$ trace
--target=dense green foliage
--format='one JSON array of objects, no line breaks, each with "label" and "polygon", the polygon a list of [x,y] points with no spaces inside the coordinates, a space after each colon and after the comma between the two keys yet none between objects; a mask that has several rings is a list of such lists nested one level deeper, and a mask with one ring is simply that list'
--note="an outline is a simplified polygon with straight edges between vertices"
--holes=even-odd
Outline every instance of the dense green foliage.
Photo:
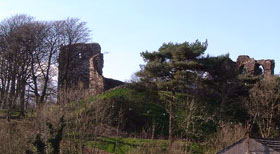
[{"label": "dense green foliage", "polygon": [[146,51],[141,53],[141,55],[147,64],[142,68],[140,72],[138,72],[138,76],[140,76],[142,80],[153,82],[161,89],[169,91],[185,91],[188,89],[192,89],[192,86],[196,86],[196,79],[199,74],[196,72],[203,70],[204,67],[200,61],[201,57],[204,53],[207,47],[207,42],[202,43],[198,41],[194,42],[196,43],[191,43],[185,42],[181,44],[172,44],[174,43],[163,44],[159,49],[159,51],[150,52]]},{"label": "dense green foliage", "polygon": [[115,126],[119,124],[123,127],[123,130],[128,132],[135,133],[139,133],[142,131],[152,131],[151,128],[152,125],[155,125],[155,135],[167,135],[166,127],[167,129],[167,114],[163,105],[159,103],[159,99],[157,93],[154,93],[151,89],[150,91],[146,89],[142,85],[136,84],[128,87],[112,90],[98,96],[96,101],[100,101],[101,103],[105,103],[110,104],[108,110],[113,111],[112,119],[117,118],[121,119],[125,123],[119,123],[118,119],[112,123]]}]

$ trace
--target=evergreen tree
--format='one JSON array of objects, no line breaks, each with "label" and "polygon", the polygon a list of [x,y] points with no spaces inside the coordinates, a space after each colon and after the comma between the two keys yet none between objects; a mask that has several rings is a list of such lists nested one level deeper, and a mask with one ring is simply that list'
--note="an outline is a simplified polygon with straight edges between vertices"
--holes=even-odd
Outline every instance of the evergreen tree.
[{"label": "evergreen tree", "polygon": [[201,62],[202,57],[207,47],[207,41],[202,43],[199,41],[195,41],[197,42],[191,43],[185,42],[180,44],[168,43],[161,46],[158,51],[150,52],[146,51],[141,53],[141,55],[146,63],[146,65],[142,67],[140,72],[137,73],[141,80],[144,81],[156,84],[159,90],[167,91],[171,93],[170,99],[166,99],[168,105],[167,110],[169,114],[169,148],[171,148],[173,140],[173,133],[174,113],[175,113],[174,109],[176,101],[176,92],[182,92],[190,94],[195,92],[199,85],[199,78],[201,77],[201,73],[205,68]]},{"label": "evergreen tree", "polygon": [[208,107],[213,106],[211,109],[216,118],[217,123],[218,122],[241,121],[245,121],[247,117],[245,109],[242,109],[242,105],[241,103],[244,98],[248,96],[248,88],[245,87],[243,82],[239,80],[239,73],[235,63],[230,59],[228,54],[215,57],[205,57],[202,63],[203,63],[206,68],[207,72],[207,76],[201,85],[204,87],[201,93],[207,103]]}]

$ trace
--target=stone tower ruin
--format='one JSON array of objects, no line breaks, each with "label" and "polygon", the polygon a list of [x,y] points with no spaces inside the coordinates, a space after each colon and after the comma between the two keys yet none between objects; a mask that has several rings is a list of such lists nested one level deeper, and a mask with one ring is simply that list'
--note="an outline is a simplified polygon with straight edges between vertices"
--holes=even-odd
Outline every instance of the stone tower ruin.
[{"label": "stone tower ruin", "polygon": [[87,44],[83,43],[79,43],[75,44],[61,47],[58,60],[59,64],[58,88],[74,88],[82,84],[84,88],[88,88],[92,95],[96,95],[102,93],[107,90],[120,85],[124,83],[117,80],[110,79],[103,76],[103,55],[101,52],[101,46],[97,43],[91,43]]},{"label": "stone tower ruin", "polygon": [[238,57],[236,63],[238,68],[240,72],[241,73],[245,73],[251,75],[258,75],[263,74],[265,78],[266,77],[273,75],[274,75],[275,61],[273,60],[268,59],[266,60],[255,60],[254,58],[250,58],[250,57],[246,55],[242,55]]}]

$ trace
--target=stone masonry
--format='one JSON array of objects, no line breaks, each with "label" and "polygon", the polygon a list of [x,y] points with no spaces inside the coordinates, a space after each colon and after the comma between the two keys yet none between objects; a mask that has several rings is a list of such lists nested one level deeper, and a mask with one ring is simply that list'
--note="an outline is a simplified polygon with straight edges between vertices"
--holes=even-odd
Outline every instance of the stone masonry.
[{"label": "stone masonry", "polygon": [[263,73],[264,77],[267,77],[271,75],[275,75],[274,74],[275,63],[274,60],[266,59],[268,60],[256,60],[246,55],[242,55],[238,57],[236,62],[237,66],[240,71],[240,73],[246,73],[250,75],[259,75]]},{"label": "stone masonry", "polygon": [[92,95],[96,95],[102,93],[107,90],[123,84],[123,82],[116,80],[105,78],[102,71],[103,67],[103,55],[101,52],[101,46],[97,43],[91,43],[87,44],[83,43],[74,44],[69,46],[65,46],[61,47],[58,61],[59,65],[58,88],[74,88],[82,84],[83,87],[88,89]]}]

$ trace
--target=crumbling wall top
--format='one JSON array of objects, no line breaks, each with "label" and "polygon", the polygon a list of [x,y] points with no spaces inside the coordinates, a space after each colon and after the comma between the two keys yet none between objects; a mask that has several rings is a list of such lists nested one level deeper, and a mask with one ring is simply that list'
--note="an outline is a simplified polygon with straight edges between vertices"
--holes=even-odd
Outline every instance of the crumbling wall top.
[{"label": "crumbling wall top", "polygon": [[238,70],[239,68],[240,73],[246,73],[250,75],[258,75],[262,73],[264,76],[265,77],[272,75],[274,75],[274,72],[275,64],[274,60],[268,59],[256,60],[253,58],[248,57],[250,56],[245,55],[241,55],[239,56],[238,57],[236,63]]}]

